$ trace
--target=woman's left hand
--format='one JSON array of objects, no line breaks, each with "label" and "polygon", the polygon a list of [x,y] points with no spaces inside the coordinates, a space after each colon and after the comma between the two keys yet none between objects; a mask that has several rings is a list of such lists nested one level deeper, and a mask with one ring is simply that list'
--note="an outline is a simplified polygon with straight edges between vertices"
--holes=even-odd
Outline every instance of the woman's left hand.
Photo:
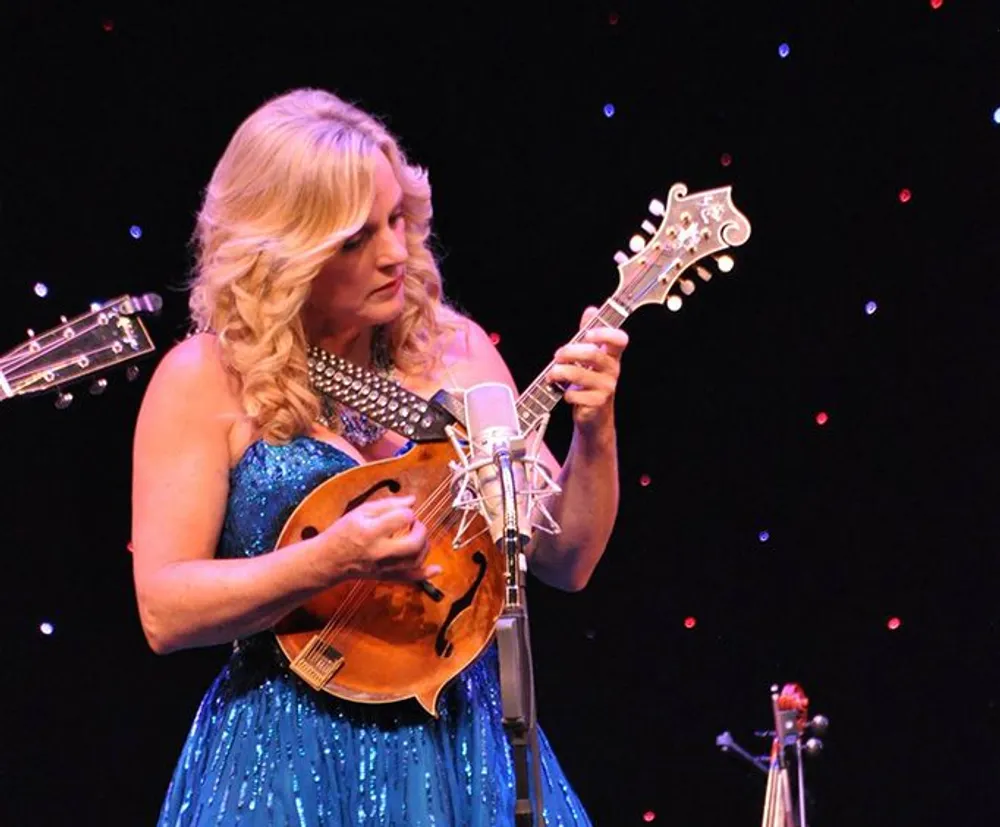
[{"label": "woman's left hand", "polygon": [[[628,343],[628,336],[623,330],[598,325],[585,333],[582,342],[566,344],[557,350],[554,357],[555,364],[548,374],[550,380],[570,385],[563,398],[572,406],[574,422],[580,430],[589,431],[613,423],[613,402],[620,370],[621,356]],[[584,311],[581,322],[582,330],[598,312],[597,308],[589,307]]]}]

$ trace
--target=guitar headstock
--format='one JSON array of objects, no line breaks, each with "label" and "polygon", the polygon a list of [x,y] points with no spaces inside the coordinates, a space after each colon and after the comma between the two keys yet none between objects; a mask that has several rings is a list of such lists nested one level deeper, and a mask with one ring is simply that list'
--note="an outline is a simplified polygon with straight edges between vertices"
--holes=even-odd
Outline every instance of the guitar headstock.
[{"label": "guitar headstock", "polygon": [[[644,221],[642,227],[650,238],[634,235],[631,246],[633,256],[620,252],[614,257],[619,269],[620,284],[614,298],[629,314],[644,304],[666,304],[673,310],[679,309],[681,301],[680,293],[688,296],[695,290],[695,281],[683,277],[686,271],[704,258],[745,243],[751,234],[749,220],[733,205],[730,186],[688,194],[686,184],[676,183],[670,189],[666,204],[656,200],[650,202],[649,211],[661,219],[658,228],[649,221]],[[706,282],[711,277],[711,272],[698,265],[695,272]]]},{"label": "guitar headstock", "polygon": [[50,391],[86,376],[138,358],[154,351],[155,347],[139,314],[158,312],[163,302],[156,293],[139,296],[124,295],[110,301],[93,304],[89,312],[76,317],[38,335],[29,332],[29,339],[0,358],[0,400],[19,395]]}]

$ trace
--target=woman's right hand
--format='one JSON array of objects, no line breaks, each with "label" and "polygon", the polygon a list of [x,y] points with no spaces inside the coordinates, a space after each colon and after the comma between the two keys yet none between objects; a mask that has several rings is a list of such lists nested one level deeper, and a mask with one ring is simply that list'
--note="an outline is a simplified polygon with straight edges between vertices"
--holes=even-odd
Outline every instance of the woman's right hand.
[{"label": "woman's right hand", "polygon": [[422,581],[441,572],[440,566],[425,566],[425,560],[430,547],[427,529],[417,518],[412,506],[415,501],[414,496],[388,496],[366,502],[345,514],[318,536],[324,543],[337,550],[335,557],[331,559],[333,579],[356,578],[402,581]]}]

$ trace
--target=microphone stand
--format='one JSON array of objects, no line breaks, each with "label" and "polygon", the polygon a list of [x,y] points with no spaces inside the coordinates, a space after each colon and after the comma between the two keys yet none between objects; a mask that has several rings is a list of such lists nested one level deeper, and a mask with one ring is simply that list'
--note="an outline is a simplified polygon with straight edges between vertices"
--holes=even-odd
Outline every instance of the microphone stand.
[{"label": "microphone stand", "polygon": [[500,541],[506,558],[506,574],[505,601],[497,626],[496,635],[498,647],[503,724],[510,740],[513,758],[515,785],[515,827],[534,827],[536,811],[541,824],[542,799],[540,761],[525,581],[527,566],[524,548],[528,539],[519,528],[514,475],[509,444],[500,443],[495,449],[493,460],[499,470],[503,507],[503,535]]}]

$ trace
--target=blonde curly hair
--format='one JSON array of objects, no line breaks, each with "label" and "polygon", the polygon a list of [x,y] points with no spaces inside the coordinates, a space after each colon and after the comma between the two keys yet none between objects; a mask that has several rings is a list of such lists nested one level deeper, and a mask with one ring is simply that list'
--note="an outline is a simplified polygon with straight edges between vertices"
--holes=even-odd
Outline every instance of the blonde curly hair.
[{"label": "blonde curly hair", "polygon": [[374,152],[384,152],[402,189],[408,255],[404,279],[405,310],[385,329],[393,363],[404,372],[427,371],[440,357],[442,334],[448,326],[439,312],[443,302],[441,276],[428,245],[432,209],[427,171],[409,164],[396,140],[378,120],[327,91],[299,88],[268,101],[240,124],[218,163],[205,192],[193,237],[196,258],[189,303],[193,328],[216,333],[227,369],[239,379],[242,407],[266,440],[282,443],[308,430],[319,412],[319,400],[308,383],[307,342],[301,315],[314,278],[325,261],[366,222],[374,199]]}]

